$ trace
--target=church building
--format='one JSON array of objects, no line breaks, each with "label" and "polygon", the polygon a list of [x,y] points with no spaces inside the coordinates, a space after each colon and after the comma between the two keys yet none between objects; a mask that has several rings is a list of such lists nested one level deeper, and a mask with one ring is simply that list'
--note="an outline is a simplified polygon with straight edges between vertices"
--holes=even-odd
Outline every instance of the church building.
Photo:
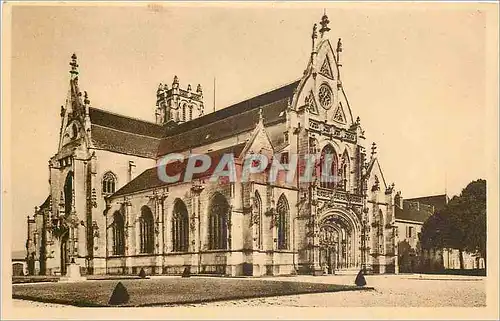
[{"label": "church building", "polygon": [[[143,268],[147,274],[180,274],[187,268],[194,274],[213,274],[237,276],[308,274],[319,275],[364,270],[368,273],[398,273],[397,232],[394,201],[396,194],[393,185],[386,181],[377,158],[375,143],[367,145],[360,118],[353,115],[342,79],[342,39],[331,42],[326,13],[311,33],[312,51],[303,74],[290,83],[212,113],[205,113],[202,86],[183,86],[177,76],[158,87],[156,106],[150,106],[156,117],[155,123],[116,114],[92,106],[89,95],[80,89],[77,56],[72,55],[69,86],[65,106],[60,109],[61,123],[58,150],[49,161],[50,193],[43,203],[28,220],[27,259],[32,274],[65,275],[69,262],[78,263],[82,274],[137,274]],[[190,181],[166,182],[159,177],[161,159],[174,153],[187,156],[195,154],[208,155],[215,165],[226,154],[234,155],[236,171],[243,171],[247,155],[261,154],[287,165],[295,154],[300,160],[312,154],[317,160],[332,159],[329,169],[338,179],[324,180],[321,173],[308,182],[298,179],[307,168],[299,167],[293,180],[269,179],[270,172],[250,173],[248,180],[209,180],[214,165],[203,173],[196,173]]]}]

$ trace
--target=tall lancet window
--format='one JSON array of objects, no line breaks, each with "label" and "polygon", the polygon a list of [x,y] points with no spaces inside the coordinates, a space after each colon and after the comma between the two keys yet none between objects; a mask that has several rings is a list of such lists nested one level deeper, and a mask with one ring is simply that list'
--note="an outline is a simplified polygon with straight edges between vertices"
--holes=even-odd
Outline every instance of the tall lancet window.
[{"label": "tall lancet window", "polygon": [[113,235],[113,247],[112,251],[113,255],[124,255],[125,253],[125,243],[124,224],[124,220],[122,214],[118,211],[116,211],[113,216],[113,223],[112,227]]},{"label": "tall lancet window", "polygon": [[174,202],[174,207],[172,219],[172,232],[173,252],[184,252],[188,251],[189,243],[189,221],[187,209],[185,204],[182,200],[178,199]]},{"label": "tall lancet window", "polygon": [[210,206],[209,217],[209,249],[213,250],[218,249],[228,249],[228,224],[227,217],[228,219],[229,206],[227,201],[225,197],[220,193],[216,193],[212,199]]},{"label": "tall lancet window", "polygon": [[73,172],[69,172],[66,178],[64,188],[64,208],[65,214],[66,216],[70,215],[73,209]]},{"label": "tall lancet window", "polygon": [[149,207],[145,206],[141,207],[140,228],[140,253],[154,253],[154,221],[152,213]]},{"label": "tall lancet window", "polygon": [[278,199],[278,203],[276,208],[278,219],[277,225],[278,243],[278,249],[283,250],[289,249],[289,240],[290,230],[289,226],[290,222],[290,215],[288,201],[283,193]]},{"label": "tall lancet window", "polygon": [[342,168],[342,180],[341,184],[345,190],[349,190],[350,188],[350,160],[347,151],[345,151],[343,155]]},{"label": "tall lancet window", "polygon": [[326,145],[323,149],[321,153],[320,164],[320,186],[323,188],[334,189],[338,180],[338,160],[337,155],[334,149],[331,145]]}]

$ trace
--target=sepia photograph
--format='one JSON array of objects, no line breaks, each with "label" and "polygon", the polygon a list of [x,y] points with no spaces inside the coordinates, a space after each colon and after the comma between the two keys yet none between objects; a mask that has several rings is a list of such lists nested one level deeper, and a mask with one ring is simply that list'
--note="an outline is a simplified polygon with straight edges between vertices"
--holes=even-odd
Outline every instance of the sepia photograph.
[{"label": "sepia photograph", "polygon": [[2,315],[8,319],[72,318],[225,318],[284,318],[377,319],[438,318],[498,319],[498,18],[498,2],[441,3],[239,2],[118,2],[114,3],[2,2]]}]

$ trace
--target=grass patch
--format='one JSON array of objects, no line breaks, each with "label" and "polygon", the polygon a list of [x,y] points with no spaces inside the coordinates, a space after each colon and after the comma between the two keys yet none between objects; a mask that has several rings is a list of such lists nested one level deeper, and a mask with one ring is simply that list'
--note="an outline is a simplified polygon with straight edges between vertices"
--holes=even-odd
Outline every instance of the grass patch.
[{"label": "grass patch", "polygon": [[[128,279],[121,280],[122,284],[126,287],[130,296],[130,300],[125,306],[148,306],[178,304],[189,304],[205,302],[288,295],[311,293],[363,290],[374,289],[366,287],[362,288],[348,285],[341,285],[287,281],[261,280],[249,280],[218,278],[182,278],[151,279],[134,280]],[[118,281],[107,280],[72,283],[61,283],[13,285],[13,299],[24,299],[42,302],[63,304],[89,307],[108,306],[109,297]]]}]

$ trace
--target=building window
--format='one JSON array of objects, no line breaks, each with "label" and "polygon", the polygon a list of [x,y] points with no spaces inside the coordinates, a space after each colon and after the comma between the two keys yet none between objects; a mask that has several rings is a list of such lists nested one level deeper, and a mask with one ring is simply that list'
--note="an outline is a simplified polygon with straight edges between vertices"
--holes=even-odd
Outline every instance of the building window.
[{"label": "building window", "polygon": [[349,157],[347,153],[347,151],[345,151],[343,155],[342,175],[342,185],[345,190],[349,190],[350,172],[350,162]]},{"label": "building window", "polygon": [[285,250],[289,248],[289,220],[290,222],[289,215],[289,208],[288,203],[286,198],[283,193],[278,200],[277,209],[277,214],[278,222],[277,226],[278,242],[278,249]]},{"label": "building window", "polygon": [[173,252],[184,252],[188,251],[189,241],[189,221],[188,214],[186,206],[184,202],[179,199],[175,201],[172,220],[172,230]]},{"label": "building window", "polygon": [[407,229],[407,238],[411,238],[414,237],[414,227],[410,226],[408,226]]},{"label": "building window", "polygon": [[337,155],[335,151],[331,145],[326,145],[323,149],[321,153],[320,164],[320,186],[323,188],[333,189],[335,188],[338,175],[338,162]]},{"label": "building window", "polygon": [[72,134],[71,138],[73,139],[77,138],[78,134],[78,129],[75,123],[74,125],[73,123],[72,128]]},{"label": "building window", "polygon": [[73,191],[74,193],[73,186],[73,173],[71,170],[66,177],[64,188],[64,200],[63,198],[64,204],[64,214],[67,216],[71,214],[73,210]]},{"label": "building window", "polygon": [[279,162],[283,165],[288,165],[289,163],[289,153],[287,152],[283,152],[281,155],[281,162]]},{"label": "building window", "polygon": [[227,235],[228,233],[227,218],[229,210],[229,206],[225,197],[221,193],[216,193],[212,200],[210,208],[209,217],[209,249],[213,250],[220,249],[227,249],[228,245]]},{"label": "building window", "polygon": [[288,131],[285,131],[284,134],[284,142],[287,143],[289,142],[289,135]]},{"label": "building window", "polygon": [[118,211],[116,211],[113,216],[113,229],[112,227],[113,235],[113,254],[116,255],[124,255],[125,253],[125,245],[124,226],[124,222],[122,214]]},{"label": "building window", "polygon": [[310,137],[309,140],[309,153],[312,154],[316,154],[317,152],[317,144],[318,144],[315,138],[314,137]]},{"label": "building window", "polygon": [[102,192],[105,194],[112,194],[115,192],[116,186],[116,182],[117,180],[115,175],[111,172],[107,172],[103,175],[102,186]]},{"label": "building window", "polygon": [[153,216],[151,210],[146,206],[141,207],[140,228],[140,253],[154,253],[154,223]]},{"label": "building window", "polygon": [[193,105],[190,105],[189,108],[189,120],[192,120],[193,112]]},{"label": "building window", "polygon": [[185,102],[182,106],[182,121],[186,121],[186,105]]}]

